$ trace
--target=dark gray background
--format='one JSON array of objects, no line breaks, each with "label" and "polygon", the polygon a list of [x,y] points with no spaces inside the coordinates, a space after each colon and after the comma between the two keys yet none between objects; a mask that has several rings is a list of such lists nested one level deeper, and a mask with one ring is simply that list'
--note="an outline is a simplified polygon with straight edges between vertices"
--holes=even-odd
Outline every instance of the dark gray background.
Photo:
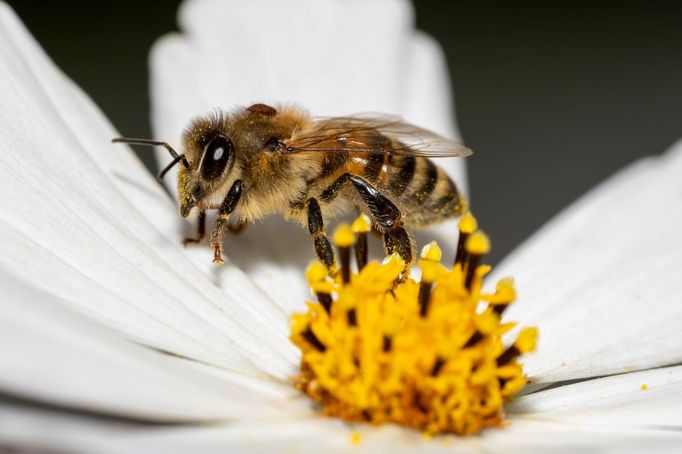
[{"label": "dark gray background", "polygon": [[[465,142],[477,152],[468,162],[475,214],[494,240],[493,261],[498,260],[515,245],[570,202],[616,170],[639,157],[662,151],[682,135],[682,7],[646,1],[638,4],[602,2],[585,7],[557,3],[457,2],[422,0],[416,2],[418,27],[437,37],[446,51],[457,101],[458,120]],[[131,136],[149,137],[147,85],[147,51],[156,37],[175,29],[176,1],[137,1],[119,0],[54,2],[9,1],[57,64],[91,95],[118,128]]]}]

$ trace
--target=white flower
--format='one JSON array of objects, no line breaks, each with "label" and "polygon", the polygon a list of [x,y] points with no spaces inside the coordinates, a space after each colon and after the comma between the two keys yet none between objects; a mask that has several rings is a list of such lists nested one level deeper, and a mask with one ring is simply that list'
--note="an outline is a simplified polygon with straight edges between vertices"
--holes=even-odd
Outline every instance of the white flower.
[{"label": "white flower", "polygon": [[[553,386],[518,399],[511,408],[510,427],[469,438],[445,437],[424,440],[419,433],[394,427],[353,426],[320,417],[286,381],[297,367],[297,353],[287,339],[287,313],[305,298],[301,269],[313,252],[305,233],[273,221],[226,245],[226,253],[248,272],[228,263],[218,271],[210,267],[210,253],[203,248],[181,249],[177,208],[129,150],[108,143],[117,134],[89,99],[54,67],[6,5],[0,4],[0,389],[5,397],[0,400],[0,446],[84,452],[140,451],[298,452],[343,451],[526,452],[531,449],[573,452],[577,449],[675,451],[682,440],[682,354],[681,280],[677,276],[681,263],[682,144],[663,155],[632,164],[567,209],[509,257],[497,272],[516,275],[522,302],[512,308],[514,319],[541,326],[540,351],[528,361],[527,370],[534,383]],[[282,90],[320,115],[380,109],[400,113],[412,121],[451,134],[442,58],[433,42],[412,30],[410,10],[403,2],[301,2],[297,14],[284,2],[219,3],[201,0],[184,5],[180,18],[187,35],[166,38],[154,51],[156,128],[158,136],[174,142],[186,118],[211,106],[281,99]],[[354,430],[361,434],[357,447],[350,442]]]}]

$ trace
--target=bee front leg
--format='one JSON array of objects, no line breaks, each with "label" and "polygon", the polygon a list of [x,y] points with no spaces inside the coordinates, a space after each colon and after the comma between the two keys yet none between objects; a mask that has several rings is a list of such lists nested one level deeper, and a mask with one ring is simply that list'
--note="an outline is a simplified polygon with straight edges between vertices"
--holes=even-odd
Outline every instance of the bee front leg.
[{"label": "bee front leg", "polygon": [[315,252],[320,261],[324,263],[327,268],[331,270],[334,268],[334,254],[331,245],[324,232],[324,224],[319,202],[314,198],[310,198],[306,203],[307,209],[309,233],[314,237]]},{"label": "bee front leg", "polygon": [[243,184],[241,180],[237,180],[232,185],[227,195],[222,203],[218,213],[218,217],[214,225],[210,240],[211,245],[214,251],[213,263],[220,265],[223,263],[222,255],[223,245],[223,238],[226,231],[229,227],[229,216],[235,209],[241,197],[243,190]]},{"label": "bee front leg", "polygon": [[183,239],[183,245],[186,246],[189,244],[197,244],[201,242],[205,236],[206,230],[206,211],[201,211],[199,215],[198,222],[198,232],[197,236],[193,238],[189,237]]}]

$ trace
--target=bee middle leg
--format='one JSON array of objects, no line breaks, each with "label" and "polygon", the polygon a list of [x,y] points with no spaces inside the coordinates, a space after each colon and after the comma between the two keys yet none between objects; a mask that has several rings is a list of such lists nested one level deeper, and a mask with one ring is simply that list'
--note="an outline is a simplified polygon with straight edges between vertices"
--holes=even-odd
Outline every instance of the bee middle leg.
[{"label": "bee middle leg", "polygon": [[360,177],[346,173],[341,176],[322,192],[320,199],[325,202],[330,202],[335,198],[346,183],[350,182],[367,206],[374,224],[377,229],[383,236],[385,248],[388,254],[398,253],[408,267],[413,262],[412,240],[403,225],[402,214],[396,205],[367,181]]},{"label": "bee middle leg", "polygon": [[324,232],[324,223],[319,203],[315,198],[311,198],[306,201],[309,233],[314,237],[314,245],[316,254],[319,260],[330,270],[334,268],[334,254],[331,245]]},{"label": "bee middle leg", "polygon": [[187,237],[183,239],[183,245],[186,246],[189,244],[197,244],[201,242],[205,236],[206,230],[206,211],[201,211],[198,218],[198,231],[196,237]]}]

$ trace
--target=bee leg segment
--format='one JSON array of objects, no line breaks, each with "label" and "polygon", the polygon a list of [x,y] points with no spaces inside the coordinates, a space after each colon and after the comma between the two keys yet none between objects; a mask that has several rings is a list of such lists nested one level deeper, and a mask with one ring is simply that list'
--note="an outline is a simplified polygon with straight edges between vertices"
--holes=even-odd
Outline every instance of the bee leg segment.
[{"label": "bee leg segment", "polygon": [[201,211],[199,215],[198,222],[198,232],[197,236],[193,238],[189,237],[183,239],[183,245],[185,246],[189,244],[197,244],[201,242],[205,236],[206,230],[206,211]]},{"label": "bee leg segment", "polygon": [[213,263],[218,265],[223,263],[222,257],[223,243],[223,238],[226,230],[229,229],[229,216],[235,209],[241,197],[243,190],[243,184],[241,180],[237,180],[233,184],[223,202],[219,210],[217,219],[214,225],[210,240],[211,245],[214,251],[214,256]]},{"label": "bee leg segment", "polygon": [[402,218],[402,214],[396,205],[375,188],[368,182],[362,178],[357,176],[349,176],[349,179],[367,206],[377,229],[383,236],[385,248],[388,254],[398,253],[405,262],[406,267],[410,266],[413,260],[412,243],[408,233],[403,226]]},{"label": "bee leg segment", "polygon": [[333,201],[336,197],[344,185],[350,180],[351,176],[349,173],[344,173],[339,177],[320,194],[320,200],[327,203]]},{"label": "bee leg segment", "polygon": [[334,266],[334,254],[331,245],[324,232],[324,223],[319,203],[316,199],[312,198],[307,201],[308,224],[309,232],[314,238],[314,243],[316,254],[320,261],[331,270]]},{"label": "bee leg segment", "polygon": [[338,178],[322,192],[320,199],[326,202],[332,201],[338,194],[344,185],[350,181],[367,206],[376,229],[383,235],[386,251],[390,254],[397,252],[405,262],[407,268],[413,261],[412,243],[408,233],[403,226],[402,214],[396,205],[367,181],[361,177],[345,173]]},{"label": "bee leg segment", "polygon": [[411,265],[413,260],[412,243],[408,233],[401,225],[385,233],[384,234],[384,243],[386,251],[389,254],[397,253],[404,261],[407,269]]}]

